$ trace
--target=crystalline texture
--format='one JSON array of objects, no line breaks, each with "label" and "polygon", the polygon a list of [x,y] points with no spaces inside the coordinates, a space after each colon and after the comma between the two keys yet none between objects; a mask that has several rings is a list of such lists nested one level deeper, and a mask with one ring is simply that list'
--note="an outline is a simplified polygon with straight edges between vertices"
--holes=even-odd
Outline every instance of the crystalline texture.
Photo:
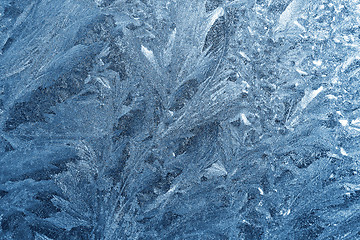
[{"label": "crystalline texture", "polygon": [[0,8],[0,240],[41,240],[194,239],[269,239],[360,239],[359,205],[360,193],[359,160],[360,150],[360,31],[359,24],[360,2],[347,0],[53,0],[1,0]]}]

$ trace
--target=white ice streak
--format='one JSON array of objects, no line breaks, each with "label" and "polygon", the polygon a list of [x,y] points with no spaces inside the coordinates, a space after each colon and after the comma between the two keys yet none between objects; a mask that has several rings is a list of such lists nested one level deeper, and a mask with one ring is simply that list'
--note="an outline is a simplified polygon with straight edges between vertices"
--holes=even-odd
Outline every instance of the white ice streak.
[{"label": "white ice streak", "polygon": [[301,25],[296,19],[293,23],[304,32],[306,31],[305,27],[302,25]]},{"label": "white ice streak", "polygon": [[312,91],[306,91],[305,95],[302,99],[300,103],[300,107],[301,109],[305,109],[308,105],[318,94],[324,90],[323,86],[321,86],[317,89]]},{"label": "white ice streak", "polygon": [[308,75],[308,73],[304,71],[297,68],[296,70],[300,75],[304,75],[304,76]]},{"label": "white ice streak", "polygon": [[335,96],[330,94],[325,96],[327,97],[327,98],[332,100],[336,100],[338,98]]},{"label": "white ice streak", "polygon": [[291,127],[297,124],[299,120],[299,112],[303,111],[309,104],[313,99],[317,97],[319,93],[321,93],[324,89],[323,85],[322,87],[321,85],[318,89],[310,91],[311,90],[306,90],[304,96],[299,103],[296,110],[293,115],[294,116],[289,122]]},{"label": "white ice streak", "polygon": [[249,121],[244,113],[241,113],[241,119],[244,123],[246,125],[250,126],[251,125],[251,121],[250,123]]},{"label": "white ice streak", "polygon": [[154,57],[153,51],[149,50],[149,49],[142,45],[141,46],[141,50],[144,55],[149,61],[150,62],[153,64],[156,64],[155,55]]},{"label": "white ice streak", "polygon": [[208,28],[209,30],[218,18],[223,16],[224,14],[224,9],[221,7],[219,7],[213,11],[212,16],[211,14],[208,22],[207,30]]},{"label": "white ice streak", "polygon": [[171,61],[172,57],[172,50],[174,46],[176,35],[177,31],[176,28],[175,28],[170,35],[169,38],[168,42],[164,50],[163,55],[163,62],[165,66],[169,65]]},{"label": "white ice streak", "polygon": [[247,61],[251,61],[251,59],[247,56],[245,52],[239,51],[241,52],[239,52],[241,56],[245,58]]},{"label": "white ice streak", "polygon": [[105,78],[103,77],[97,77],[95,78],[97,82],[101,83],[103,86],[109,89],[111,88],[110,85],[109,81]]},{"label": "white ice streak", "polygon": [[160,74],[161,74],[160,68],[158,63],[157,62],[154,54],[152,50],[150,50],[144,46],[142,44],[141,46],[141,51],[143,54],[148,60],[152,65],[159,75]]},{"label": "white ice streak", "polygon": [[341,70],[341,72],[344,72],[355,60],[359,60],[360,59],[360,55],[356,55],[358,56],[353,56],[348,58],[342,65]]}]

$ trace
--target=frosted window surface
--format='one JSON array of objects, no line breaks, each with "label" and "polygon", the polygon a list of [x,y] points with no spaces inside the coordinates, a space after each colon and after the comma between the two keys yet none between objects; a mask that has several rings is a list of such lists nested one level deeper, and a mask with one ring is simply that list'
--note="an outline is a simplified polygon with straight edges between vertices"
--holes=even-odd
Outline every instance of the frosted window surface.
[{"label": "frosted window surface", "polygon": [[0,240],[116,240],[120,239],[143,240],[173,239],[178,240],[249,240],[360,239],[360,0],[43,0],[0,0]]}]

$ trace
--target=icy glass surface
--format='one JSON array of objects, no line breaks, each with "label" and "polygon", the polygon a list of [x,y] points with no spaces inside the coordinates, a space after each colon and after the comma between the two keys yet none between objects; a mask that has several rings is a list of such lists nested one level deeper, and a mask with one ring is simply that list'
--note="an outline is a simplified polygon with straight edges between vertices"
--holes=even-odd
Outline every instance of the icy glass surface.
[{"label": "icy glass surface", "polygon": [[0,239],[5,240],[167,240],[339,240],[355,240],[360,238],[360,0],[0,0]]}]

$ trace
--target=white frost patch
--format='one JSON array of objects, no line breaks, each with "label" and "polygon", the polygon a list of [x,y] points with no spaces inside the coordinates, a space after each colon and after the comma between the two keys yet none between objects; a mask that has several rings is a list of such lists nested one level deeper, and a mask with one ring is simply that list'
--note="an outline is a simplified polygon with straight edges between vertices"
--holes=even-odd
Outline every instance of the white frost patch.
[{"label": "white frost patch", "polygon": [[303,109],[305,109],[310,102],[321,92],[322,92],[324,88],[322,87],[324,86],[320,86],[317,90],[309,91],[311,92],[306,92],[305,96],[302,99],[300,103],[300,107]]},{"label": "white frost patch", "polygon": [[251,124],[244,113],[241,113],[241,119],[244,123],[246,125],[250,126]]},{"label": "white frost patch", "polygon": [[[339,155],[334,153],[331,153],[327,154],[328,156],[333,158],[340,159],[341,159]],[[335,148],[338,149],[338,147]]]},{"label": "white frost patch", "polygon": [[260,193],[260,195],[264,195],[264,192],[263,191],[259,186],[258,189]]},{"label": "white frost patch", "polygon": [[244,219],[243,218],[242,222],[248,224],[249,224],[251,223],[246,220]]},{"label": "white frost patch", "polygon": [[348,125],[348,120],[344,119],[340,119],[339,121],[341,125],[345,127],[346,126]]},{"label": "white frost patch", "polygon": [[318,67],[322,65],[322,60],[314,60],[313,63],[314,65],[318,66]]},{"label": "white frost patch", "polygon": [[242,81],[242,85],[246,87],[244,88],[250,88],[251,87],[246,81]]},{"label": "white frost patch", "polygon": [[356,119],[351,121],[351,125],[358,127],[360,127],[360,118],[358,118]]},{"label": "white frost patch", "polygon": [[222,163],[218,161],[219,162],[214,163],[208,168],[206,170],[207,174],[213,176],[224,176],[228,174],[225,168]]},{"label": "white frost patch", "polygon": [[239,52],[241,56],[245,58],[247,61],[251,61],[249,57],[247,56],[245,52],[239,51],[241,52]]},{"label": "white frost patch", "polygon": [[341,147],[340,150],[341,154],[345,156],[349,156],[348,155],[344,148]]},{"label": "white frost patch", "polygon": [[333,95],[326,95],[327,98],[333,100],[337,100],[337,97]]},{"label": "white frost patch", "polygon": [[308,75],[308,73],[297,68],[296,71],[297,72],[301,75],[305,75],[304,76]]},{"label": "white frost patch", "polygon": [[144,55],[152,64],[156,64],[155,57],[153,53],[153,51],[149,50],[149,49],[142,45],[141,46],[141,50]]}]

